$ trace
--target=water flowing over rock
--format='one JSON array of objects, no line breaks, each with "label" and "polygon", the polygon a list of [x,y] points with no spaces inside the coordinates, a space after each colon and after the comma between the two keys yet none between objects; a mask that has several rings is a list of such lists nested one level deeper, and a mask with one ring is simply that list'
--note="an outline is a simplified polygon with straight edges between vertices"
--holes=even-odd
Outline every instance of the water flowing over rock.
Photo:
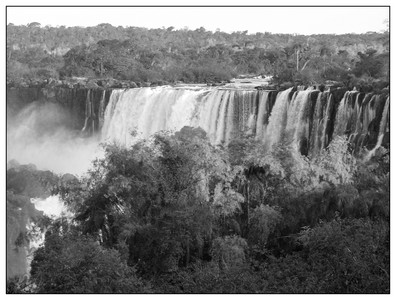
[{"label": "water flowing over rock", "polygon": [[389,126],[390,116],[389,112],[390,104],[390,97],[388,96],[385,103],[382,115],[379,129],[377,142],[375,146],[370,152],[368,156],[368,158],[369,158],[376,153],[375,152],[384,142],[384,138],[386,135],[386,144],[388,144],[390,139],[389,134]]},{"label": "water flowing over rock", "polygon": [[[346,92],[343,98],[337,100],[335,94],[329,91],[321,92],[312,88],[295,90],[291,88],[281,92],[261,90],[248,90],[217,88],[182,88],[160,87],[123,90],[113,90],[104,114],[104,122],[101,134],[104,141],[116,142],[128,146],[138,138],[146,138],[159,131],[179,131],[183,126],[200,127],[205,130],[212,144],[226,144],[242,135],[251,136],[263,142],[264,146],[268,149],[279,143],[288,144],[305,155],[314,155],[327,146],[334,135],[347,135],[352,145],[358,150],[364,146],[373,149],[379,139],[380,126],[386,101],[382,95],[365,94],[354,91]],[[387,122],[384,118],[382,129],[386,127]]]},{"label": "water flowing over rock", "polygon": [[[198,127],[204,129],[213,144],[226,144],[243,136],[249,136],[261,141],[267,150],[280,143],[290,145],[305,155],[312,156],[327,146],[336,135],[346,135],[356,153],[365,147],[370,150],[383,144],[389,144],[389,113],[387,118],[382,116],[388,111],[389,101],[386,94],[367,94],[356,91],[346,91],[340,89],[320,90],[313,88],[290,88],[284,91],[248,89],[223,86],[219,87],[187,86],[179,87],[163,86],[128,89],[77,89],[59,88],[9,89],[7,104],[8,124],[15,120],[22,124],[20,108],[34,103],[56,105],[60,107],[59,111],[67,111],[67,117],[58,118],[60,122],[52,122],[57,126],[61,123],[65,127],[76,132],[80,137],[100,136],[101,141],[116,142],[127,147],[139,138],[146,138],[157,132],[164,131],[176,132],[185,126]],[[30,116],[22,116],[22,120],[28,120]]]},{"label": "water flowing over rock", "polygon": [[[382,117],[385,110],[387,114],[389,103],[387,95],[377,95],[360,93],[356,91],[352,91],[350,92],[346,92],[338,107],[335,123],[334,134],[337,135],[347,135],[352,146],[356,150],[361,149],[364,145],[369,149],[373,149],[378,144],[380,133],[380,126]],[[385,118],[383,126],[383,134],[385,134],[385,129],[389,121]]]}]

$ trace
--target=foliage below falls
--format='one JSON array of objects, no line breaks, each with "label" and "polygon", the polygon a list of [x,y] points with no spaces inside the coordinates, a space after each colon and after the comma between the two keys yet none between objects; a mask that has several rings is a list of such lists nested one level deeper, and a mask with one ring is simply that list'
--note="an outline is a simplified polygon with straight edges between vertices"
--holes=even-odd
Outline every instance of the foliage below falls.
[{"label": "foliage below falls", "polygon": [[389,153],[381,147],[368,163],[350,154],[345,138],[337,138],[315,158],[308,159],[283,144],[276,145],[271,153],[263,152],[263,147],[256,139],[244,138],[231,142],[226,149],[211,145],[203,130],[186,127],[173,135],[162,132],[126,148],[111,144],[105,145],[105,158],[94,161],[91,170],[83,177],[57,186],[53,193],[58,193],[75,216],[72,221],[56,220],[48,226],[44,245],[35,252],[29,281],[22,283],[11,279],[8,284],[8,292],[71,293],[390,293],[390,272]]}]

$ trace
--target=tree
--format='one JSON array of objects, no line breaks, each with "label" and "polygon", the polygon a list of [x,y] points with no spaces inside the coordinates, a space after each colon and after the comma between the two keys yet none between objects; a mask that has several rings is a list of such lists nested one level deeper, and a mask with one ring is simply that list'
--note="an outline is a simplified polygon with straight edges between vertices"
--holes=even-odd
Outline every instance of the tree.
[{"label": "tree", "polygon": [[376,50],[370,49],[365,52],[367,53],[358,52],[358,57],[359,55],[360,61],[356,65],[352,72],[359,77],[365,75],[365,74],[372,78],[384,77],[388,74],[389,58],[389,53],[386,53],[378,55]]},{"label": "tree", "polygon": [[30,28],[38,27],[42,25],[41,24],[37,22],[31,22],[33,23],[29,23],[27,26]]},{"label": "tree", "polygon": [[[63,197],[76,212],[76,219],[81,225],[84,234],[93,234],[102,240],[104,246],[109,247],[124,248],[130,263],[138,264],[139,269],[149,273],[163,272],[177,270],[179,266],[187,265],[195,259],[202,258],[205,241],[209,241],[214,229],[215,208],[218,203],[217,199],[223,194],[227,197],[231,194],[230,183],[235,175],[222,158],[221,152],[211,146],[203,130],[186,127],[172,136],[158,134],[149,141],[142,141],[133,145],[130,149],[121,148],[114,145],[106,146],[106,159],[97,161],[89,177],[85,178],[80,186],[63,191]],[[220,184],[225,187],[214,193],[214,189]],[[239,202],[238,197],[228,200]],[[232,203],[227,205],[234,207]]]},{"label": "tree", "polygon": [[65,224],[61,222],[54,224],[50,231],[47,232],[44,246],[40,248],[35,252],[31,267],[31,282],[36,285],[35,291],[39,293],[145,293],[150,292],[150,287],[145,284],[136,275],[134,269],[128,266],[121,259],[120,255],[116,250],[103,248],[93,239],[87,236],[82,236],[71,230],[64,228]]}]

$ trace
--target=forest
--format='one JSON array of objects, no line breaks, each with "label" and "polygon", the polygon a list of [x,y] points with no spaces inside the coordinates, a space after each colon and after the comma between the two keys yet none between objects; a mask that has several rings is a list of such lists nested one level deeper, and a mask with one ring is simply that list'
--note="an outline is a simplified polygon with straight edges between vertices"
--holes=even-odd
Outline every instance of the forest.
[{"label": "forest", "polygon": [[368,162],[351,154],[345,137],[337,137],[315,158],[309,159],[281,143],[269,153],[263,153],[263,143],[247,136],[231,142],[227,149],[210,144],[203,129],[185,127],[174,134],[163,132],[126,148],[111,144],[105,145],[105,157],[94,161],[89,172],[84,177],[62,176],[36,170],[32,167],[14,164],[7,170],[7,203],[39,191],[59,194],[75,218],[41,219],[42,228],[47,228],[44,245],[34,252],[29,281],[12,278],[7,283],[7,293],[302,293],[390,293],[390,217],[389,152],[381,147]]},{"label": "forest", "polygon": [[377,33],[332,35],[326,34],[308,36],[292,34],[273,34],[269,32],[250,34],[246,31],[227,33],[219,31],[211,32],[202,27],[197,30],[168,28],[149,29],[136,27],[115,27],[106,23],[91,27],[42,27],[37,21],[24,26],[7,25],[7,84],[12,85],[32,85],[42,81],[61,80],[73,77],[100,78],[108,78],[131,81],[144,86],[170,84],[177,82],[190,83],[204,83],[225,82],[239,75],[262,76],[269,75],[274,76],[274,83],[313,84],[339,83],[349,88],[356,86],[370,86],[376,89],[381,89],[389,85],[389,32]]}]

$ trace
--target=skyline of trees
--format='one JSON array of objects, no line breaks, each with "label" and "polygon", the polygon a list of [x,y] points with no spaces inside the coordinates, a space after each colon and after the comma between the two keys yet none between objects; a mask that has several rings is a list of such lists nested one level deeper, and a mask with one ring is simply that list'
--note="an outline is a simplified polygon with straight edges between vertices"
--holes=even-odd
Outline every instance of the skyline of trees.
[{"label": "skyline of trees", "polygon": [[329,80],[342,82],[346,85],[355,84],[360,81],[371,84],[376,81],[389,82],[389,32],[377,33],[333,35],[303,35],[283,34],[235,32],[230,34],[219,31],[211,32],[202,27],[195,30],[176,30],[172,27],[160,29],[150,29],[134,27],[115,27],[109,24],[103,24],[93,27],[40,27],[35,23],[28,26],[7,25],[7,80],[16,82],[34,78],[50,78],[57,79],[72,76],[82,76],[92,78],[112,78],[142,82],[171,82],[182,81],[188,83],[226,81],[233,77],[244,74],[259,75],[273,75],[278,82],[324,83]]}]

